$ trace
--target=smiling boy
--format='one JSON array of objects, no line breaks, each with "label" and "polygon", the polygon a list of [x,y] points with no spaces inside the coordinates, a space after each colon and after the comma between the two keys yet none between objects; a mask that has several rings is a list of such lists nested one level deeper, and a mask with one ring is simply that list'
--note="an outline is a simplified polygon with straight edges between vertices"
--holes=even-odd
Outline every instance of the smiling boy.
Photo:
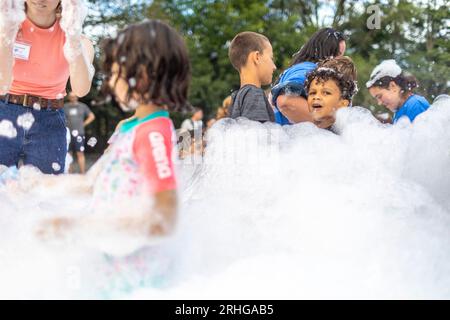
[{"label": "smiling boy", "polygon": [[306,85],[308,93],[308,106],[314,123],[321,128],[330,128],[334,123],[337,110],[351,105],[352,98],[357,91],[357,87],[355,82],[356,74],[356,70],[352,61],[346,57],[333,60],[323,64],[316,70],[309,74]]}]

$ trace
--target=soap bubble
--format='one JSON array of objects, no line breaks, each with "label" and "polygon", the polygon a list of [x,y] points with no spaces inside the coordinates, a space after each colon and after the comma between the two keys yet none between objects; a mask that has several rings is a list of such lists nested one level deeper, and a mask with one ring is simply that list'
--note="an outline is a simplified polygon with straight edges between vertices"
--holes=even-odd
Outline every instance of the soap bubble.
[{"label": "soap bubble", "polygon": [[12,122],[8,120],[1,120],[0,123],[0,136],[2,137],[11,138],[15,138],[17,135],[17,131]]},{"label": "soap bubble", "polygon": [[17,125],[24,128],[25,130],[29,130],[32,126],[34,123],[35,119],[32,113],[28,112],[21,115],[17,118]]},{"label": "soap bubble", "polygon": [[92,137],[88,140],[87,145],[88,145],[93,148],[97,143],[97,139],[94,137]]},{"label": "soap bubble", "polygon": [[59,172],[61,170],[61,166],[57,163],[56,162],[52,163],[52,168],[55,172]]}]

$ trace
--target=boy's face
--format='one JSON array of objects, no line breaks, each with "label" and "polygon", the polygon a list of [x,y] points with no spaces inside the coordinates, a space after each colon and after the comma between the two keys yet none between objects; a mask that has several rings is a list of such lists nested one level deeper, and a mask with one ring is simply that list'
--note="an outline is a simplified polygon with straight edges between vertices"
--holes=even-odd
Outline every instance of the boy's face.
[{"label": "boy's face", "polygon": [[267,85],[271,83],[272,83],[273,72],[277,69],[273,61],[273,50],[271,44],[267,41],[265,41],[265,45],[264,49],[262,53],[260,53],[259,68],[258,67],[259,72],[259,76],[262,85]]},{"label": "boy's face", "polygon": [[336,82],[332,80],[322,81],[318,82],[315,78],[310,86],[308,94],[308,106],[314,123],[321,128],[329,128],[335,121],[335,114],[337,109],[349,106],[349,100],[341,98],[341,92]]}]

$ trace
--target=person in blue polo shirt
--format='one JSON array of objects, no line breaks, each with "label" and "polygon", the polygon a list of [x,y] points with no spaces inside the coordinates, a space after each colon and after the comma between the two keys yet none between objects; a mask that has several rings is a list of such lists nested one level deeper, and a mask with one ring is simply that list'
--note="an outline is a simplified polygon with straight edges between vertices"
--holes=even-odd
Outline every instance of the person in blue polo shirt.
[{"label": "person in blue polo shirt", "polygon": [[376,99],[378,104],[382,105],[394,113],[393,121],[394,125],[401,117],[406,117],[412,122],[420,114],[427,110],[431,104],[422,96],[414,94],[413,90],[418,86],[418,82],[414,76],[402,70],[394,60],[390,60],[386,60],[379,64],[373,71],[366,85],[371,95]]}]

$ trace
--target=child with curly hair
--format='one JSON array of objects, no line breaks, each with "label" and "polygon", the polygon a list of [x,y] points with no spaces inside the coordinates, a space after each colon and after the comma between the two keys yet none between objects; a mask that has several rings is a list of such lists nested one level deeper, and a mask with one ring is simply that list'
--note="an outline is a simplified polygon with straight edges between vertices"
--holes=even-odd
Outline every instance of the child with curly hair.
[{"label": "child with curly hair", "polygon": [[347,57],[340,57],[323,61],[316,70],[309,74],[306,83],[306,89],[308,93],[308,107],[313,121],[319,128],[329,128],[334,124],[337,110],[341,108],[351,106],[351,102],[354,95],[357,91],[356,78],[356,69],[351,59]]}]

